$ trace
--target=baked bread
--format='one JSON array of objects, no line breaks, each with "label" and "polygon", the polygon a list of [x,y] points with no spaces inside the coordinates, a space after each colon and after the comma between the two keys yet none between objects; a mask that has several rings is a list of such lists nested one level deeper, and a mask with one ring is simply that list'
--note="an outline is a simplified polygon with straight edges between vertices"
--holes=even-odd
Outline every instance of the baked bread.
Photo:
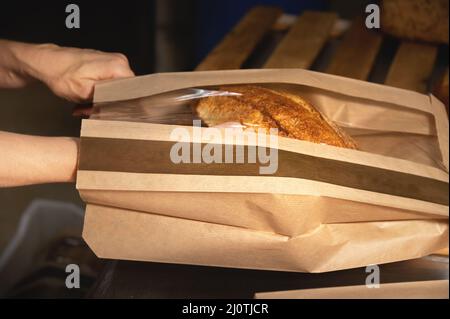
[{"label": "baked bread", "polygon": [[402,38],[438,43],[449,43],[449,0],[383,0],[381,10],[381,26],[384,31],[394,36]]},{"label": "baked bread", "polygon": [[275,90],[253,85],[236,85],[219,88],[221,90],[237,93],[241,95],[207,97],[200,100],[195,106],[196,114],[209,126],[214,126],[229,122],[239,122],[246,127],[262,128],[267,131],[271,128],[276,128],[280,136],[341,147],[355,149],[357,148],[355,142],[346,134],[320,114],[312,105],[299,96],[283,91]]}]

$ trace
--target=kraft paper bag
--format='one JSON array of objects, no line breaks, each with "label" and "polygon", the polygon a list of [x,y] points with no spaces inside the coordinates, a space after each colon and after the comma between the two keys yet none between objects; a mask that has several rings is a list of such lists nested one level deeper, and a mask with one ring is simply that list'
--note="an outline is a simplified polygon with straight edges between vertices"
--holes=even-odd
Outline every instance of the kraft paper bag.
[{"label": "kraft paper bag", "polygon": [[431,281],[425,281],[409,282],[381,284],[377,287],[357,286],[334,287],[330,288],[310,289],[286,291],[272,292],[263,292],[254,294],[256,299],[449,299],[449,280],[433,280]]},{"label": "kraft paper bag", "polygon": [[[87,205],[83,236],[98,257],[107,258],[257,269],[309,272],[322,272],[397,261],[421,257],[448,246],[448,122],[444,106],[432,96],[310,71],[286,69],[282,70],[247,70],[157,74],[102,83],[96,87],[95,102],[98,106],[96,114],[82,124],[77,187]],[[288,90],[303,96],[356,140],[360,150],[353,150],[279,137],[277,145],[278,169],[273,175],[260,174],[263,163],[174,163],[170,158],[170,151],[176,143],[184,143],[193,149],[209,143],[208,128],[189,126],[189,119],[177,113],[182,125],[159,115],[152,119],[145,116],[147,110],[152,108],[156,97],[166,94],[175,95],[177,90],[250,83]],[[220,146],[249,149],[255,143],[249,139],[227,140],[224,130]],[[174,140],[172,132],[181,128],[188,134]]]}]

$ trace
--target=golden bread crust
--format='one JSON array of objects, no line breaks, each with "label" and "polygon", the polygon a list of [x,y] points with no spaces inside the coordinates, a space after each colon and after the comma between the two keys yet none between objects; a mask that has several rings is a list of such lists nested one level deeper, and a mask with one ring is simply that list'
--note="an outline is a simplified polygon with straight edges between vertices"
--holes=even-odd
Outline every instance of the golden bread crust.
[{"label": "golden bread crust", "polygon": [[356,144],[348,135],[321,115],[310,103],[298,96],[284,91],[275,90],[253,85],[236,85],[219,88],[220,90],[234,92],[242,95],[206,97],[200,100],[195,107],[198,116],[209,126],[215,126],[227,122],[239,122],[248,127],[262,128],[267,131],[271,128],[276,128],[281,136],[341,147],[356,149]]}]

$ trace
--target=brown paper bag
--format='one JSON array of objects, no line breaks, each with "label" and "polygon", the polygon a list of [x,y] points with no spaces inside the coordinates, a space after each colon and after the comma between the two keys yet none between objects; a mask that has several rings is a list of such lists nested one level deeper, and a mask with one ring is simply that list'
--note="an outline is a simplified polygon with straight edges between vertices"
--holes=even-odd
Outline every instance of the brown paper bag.
[{"label": "brown paper bag", "polygon": [[272,292],[263,292],[254,294],[256,299],[449,299],[449,280],[433,280],[431,281],[406,282],[396,283],[391,283],[381,284],[378,288],[374,287],[369,288],[366,286],[351,286],[310,289]]},{"label": "brown paper bag", "polygon": [[[99,119],[83,121],[77,187],[87,206],[83,236],[98,257],[244,268],[311,272],[323,272],[421,257],[448,246],[448,122],[443,106],[432,96],[310,71],[287,70],[248,70],[158,74],[103,83],[96,87],[95,102],[123,106],[130,115],[118,121]],[[247,164],[225,163],[172,163],[169,154],[175,143],[183,142],[193,148],[209,142],[206,132],[207,128],[183,127],[190,138],[174,141],[171,133],[180,126],[174,125],[137,122],[133,114],[146,101],[138,99],[186,88],[240,83],[253,83],[282,87],[307,98],[327,116],[353,136],[360,146],[358,151],[278,137],[278,169],[274,175],[260,175],[261,163]],[[223,143],[235,149],[242,144],[246,149],[252,146],[251,140],[233,141],[224,139]]]}]

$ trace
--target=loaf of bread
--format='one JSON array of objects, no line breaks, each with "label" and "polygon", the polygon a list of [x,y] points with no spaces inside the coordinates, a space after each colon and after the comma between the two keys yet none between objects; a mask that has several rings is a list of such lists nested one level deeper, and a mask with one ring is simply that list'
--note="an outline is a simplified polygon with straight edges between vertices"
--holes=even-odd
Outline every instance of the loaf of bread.
[{"label": "loaf of bread", "polygon": [[240,94],[238,95],[206,97],[200,100],[195,106],[196,114],[209,126],[214,126],[229,122],[240,122],[244,127],[261,128],[267,131],[271,128],[276,128],[280,136],[352,149],[356,149],[356,144],[348,135],[323,116],[309,103],[300,97],[285,91],[275,90],[253,85],[237,85],[220,88],[222,90]]},{"label": "loaf of bread", "polygon": [[381,26],[384,31],[394,36],[407,39],[418,40],[437,43],[449,43],[449,0],[383,0],[381,10]]}]

